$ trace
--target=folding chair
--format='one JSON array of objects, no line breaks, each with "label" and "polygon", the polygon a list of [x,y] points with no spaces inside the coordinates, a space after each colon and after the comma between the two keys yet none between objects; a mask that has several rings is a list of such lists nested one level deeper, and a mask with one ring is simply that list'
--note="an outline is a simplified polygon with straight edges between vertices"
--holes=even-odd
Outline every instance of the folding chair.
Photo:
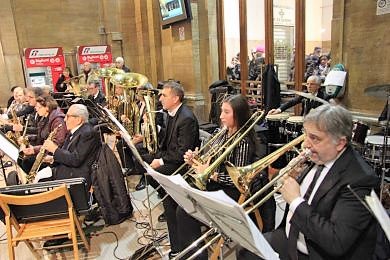
[{"label": "folding chair", "polygon": [[[72,245],[75,259],[79,259],[79,255],[77,239],[77,230],[85,247],[89,252],[90,246],[86,238],[76,214],[68,189],[64,184],[49,191],[43,192],[38,194],[21,196],[13,195],[0,194],[0,206],[4,213],[5,219],[8,245],[9,259],[11,260],[15,259],[14,249],[20,241],[25,242],[28,247],[37,259],[43,259],[36,251],[43,248],[35,248],[31,241],[38,240],[62,238],[67,237],[72,240]],[[58,199],[64,199],[68,210],[65,214],[49,216],[38,220],[31,220],[20,223],[12,210],[13,206],[28,206],[47,203]],[[70,245],[62,245],[64,247]],[[42,212],[43,216],[46,213]]]}]

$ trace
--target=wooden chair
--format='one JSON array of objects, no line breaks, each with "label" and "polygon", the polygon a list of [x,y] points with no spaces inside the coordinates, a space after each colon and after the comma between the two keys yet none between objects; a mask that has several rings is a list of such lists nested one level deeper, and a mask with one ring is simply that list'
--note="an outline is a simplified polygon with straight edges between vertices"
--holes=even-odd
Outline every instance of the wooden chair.
[{"label": "wooden chair", "polygon": [[[4,212],[8,244],[9,259],[11,260],[15,259],[14,249],[18,244],[21,241],[25,242],[28,247],[37,259],[42,259],[43,257],[36,251],[43,248],[35,248],[31,241],[37,240],[63,238],[67,237],[72,240],[72,245],[75,259],[79,259],[79,253],[77,241],[77,230],[86,249],[89,251],[90,246],[81,227],[80,223],[75,212],[71,198],[68,189],[64,184],[58,187],[46,192],[32,195],[21,196],[0,194],[0,206]],[[16,216],[12,213],[12,205],[19,206],[28,206],[46,203],[60,198],[65,198],[68,211],[66,214],[59,216],[52,216],[42,220],[30,221],[19,223]]]}]

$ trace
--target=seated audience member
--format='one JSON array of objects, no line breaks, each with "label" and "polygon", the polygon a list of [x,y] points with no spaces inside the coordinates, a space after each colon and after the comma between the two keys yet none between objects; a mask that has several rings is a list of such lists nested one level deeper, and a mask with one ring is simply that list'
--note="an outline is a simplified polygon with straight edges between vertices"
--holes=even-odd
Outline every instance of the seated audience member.
[{"label": "seated audience member", "polygon": [[[303,144],[304,148],[311,151],[310,159],[311,165],[302,171],[296,179],[288,175],[284,176],[280,192],[289,206],[280,227],[275,231],[264,234],[267,240],[282,259],[372,259],[376,242],[376,221],[371,213],[366,209],[361,201],[374,189],[378,188],[379,181],[374,171],[350,145],[352,130],[352,117],[350,112],[341,106],[331,105],[324,105],[310,111],[304,119],[304,128],[306,136]],[[240,250],[237,259],[260,259],[248,251]]]},{"label": "seated audience member", "polygon": [[122,70],[127,73],[131,71],[130,70],[127,66],[125,66],[123,57],[117,57],[115,60],[115,67]]}]

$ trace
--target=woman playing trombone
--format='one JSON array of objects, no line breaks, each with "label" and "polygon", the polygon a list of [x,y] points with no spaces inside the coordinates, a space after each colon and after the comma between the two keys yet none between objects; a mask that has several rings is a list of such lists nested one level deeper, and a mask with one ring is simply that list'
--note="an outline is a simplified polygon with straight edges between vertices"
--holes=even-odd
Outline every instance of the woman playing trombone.
[{"label": "woman playing trombone", "polygon": [[[202,174],[212,161],[218,158],[224,152],[227,140],[237,132],[246,129],[241,129],[250,118],[250,112],[248,103],[245,97],[241,95],[236,95],[227,97],[222,103],[220,119],[223,127],[220,131],[226,131],[220,134],[218,139],[217,137],[209,146],[214,149],[222,146],[214,155],[209,157],[207,162],[201,162],[196,159],[197,151],[188,150],[184,156],[184,160],[194,168],[197,174]],[[261,156],[257,156],[260,152],[258,148],[258,143],[255,136],[255,132],[252,128],[247,135],[243,137],[227,156],[225,160],[230,162],[237,166],[244,166],[253,162]],[[201,235],[200,223],[185,212],[182,208],[178,207],[176,212],[177,218],[177,228],[179,232],[180,250],[188,246]],[[211,191],[222,190],[233,199],[237,201],[241,195],[234,185],[222,162],[210,176],[206,186],[206,190]],[[203,252],[197,259],[207,259],[207,252]],[[176,252],[172,252],[171,256],[175,255]]]}]

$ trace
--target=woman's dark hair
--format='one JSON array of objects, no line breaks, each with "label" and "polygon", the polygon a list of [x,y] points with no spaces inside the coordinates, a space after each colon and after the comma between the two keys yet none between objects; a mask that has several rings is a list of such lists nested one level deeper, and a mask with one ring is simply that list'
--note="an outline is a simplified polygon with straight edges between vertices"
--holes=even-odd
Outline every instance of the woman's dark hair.
[{"label": "woman's dark hair", "polygon": [[249,105],[245,96],[238,94],[239,95],[234,95],[226,97],[223,102],[226,102],[230,104],[233,110],[233,117],[238,129],[242,127],[249,119],[251,115],[250,108],[249,110]]},{"label": "woman's dark hair", "polygon": [[[232,95],[225,98],[223,102],[226,102],[230,104],[233,110],[233,117],[235,122],[237,126],[237,130],[241,129],[246,122],[251,118],[251,113],[248,102],[246,97],[240,94],[236,95]],[[253,127],[245,137],[249,144],[249,162],[251,163],[254,161],[263,157],[263,155],[259,156],[263,151],[258,150],[260,144]],[[247,128],[242,129],[244,132]]]},{"label": "woman's dark hair", "polygon": [[58,105],[56,101],[52,96],[48,95],[43,95],[45,96],[40,96],[37,98],[36,99],[37,103],[38,103],[44,107],[47,107],[49,112],[49,113],[56,109],[57,109]]}]

